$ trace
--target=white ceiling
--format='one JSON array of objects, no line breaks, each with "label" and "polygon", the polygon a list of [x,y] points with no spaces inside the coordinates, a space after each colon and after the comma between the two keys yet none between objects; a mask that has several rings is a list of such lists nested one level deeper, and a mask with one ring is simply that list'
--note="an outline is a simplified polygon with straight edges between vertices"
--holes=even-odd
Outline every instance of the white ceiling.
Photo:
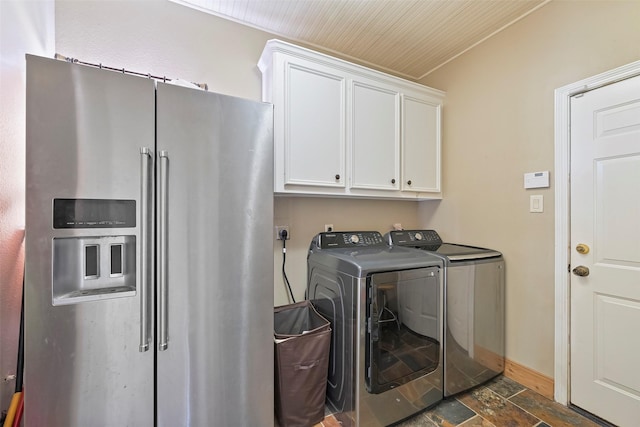
[{"label": "white ceiling", "polygon": [[365,65],[413,80],[418,80],[463,53],[545,4],[551,0],[172,0],[179,3],[280,36]]}]

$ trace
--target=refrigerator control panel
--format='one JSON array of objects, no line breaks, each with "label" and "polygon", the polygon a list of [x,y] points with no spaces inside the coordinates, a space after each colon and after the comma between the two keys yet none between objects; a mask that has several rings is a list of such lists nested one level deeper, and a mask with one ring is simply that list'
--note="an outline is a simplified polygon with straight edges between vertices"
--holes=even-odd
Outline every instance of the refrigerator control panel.
[{"label": "refrigerator control panel", "polygon": [[82,228],[127,228],[136,226],[136,200],[94,199],[53,199],[53,225],[54,229]]}]

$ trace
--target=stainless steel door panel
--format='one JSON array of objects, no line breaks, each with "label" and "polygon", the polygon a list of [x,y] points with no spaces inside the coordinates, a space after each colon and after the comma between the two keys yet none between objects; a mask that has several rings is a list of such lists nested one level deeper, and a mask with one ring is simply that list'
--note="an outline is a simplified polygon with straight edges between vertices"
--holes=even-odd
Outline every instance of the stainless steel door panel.
[{"label": "stainless steel door panel", "polygon": [[482,383],[502,372],[504,368],[504,261],[500,259],[486,259],[445,267],[446,282],[445,295],[446,318],[445,327],[445,396],[450,396]]},{"label": "stainless steel door panel", "polygon": [[159,272],[166,267],[168,312],[166,317],[168,336],[166,347],[158,351],[158,426],[271,426],[273,422],[273,284],[272,232],[273,216],[272,106],[177,86],[157,84],[157,150],[166,156],[167,189],[167,266],[159,266]]},{"label": "stainless steel door panel", "polygon": [[[101,237],[126,235],[140,244],[139,226],[124,228],[87,228],[53,229],[52,200],[56,198],[122,199],[139,201],[140,187],[139,146],[154,143],[154,85],[152,81],[54,60],[27,56],[26,283],[25,387],[29,390],[25,402],[25,422],[27,426],[153,425],[153,352],[139,353],[140,292],[130,292],[124,297],[52,306],[52,250],[54,238],[92,237],[99,241]],[[141,265],[138,254],[135,265]]]},{"label": "stainless steel door panel", "polygon": [[493,262],[486,262],[478,261],[476,265],[474,301],[474,320],[475,326],[474,331],[475,349],[474,353],[475,359],[481,362],[487,369],[496,373],[502,372],[504,368],[505,340],[504,333],[504,320],[505,316],[504,301],[504,260]]},{"label": "stainless steel door panel", "polygon": [[449,267],[446,271],[449,286],[446,287],[447,298],[445,327],[447,328],[449,344],[466,352],[473,352],[474,332],[474,303],[475,281],[475,264],[469,264],[467,265],[461,265],[454,268]]}]

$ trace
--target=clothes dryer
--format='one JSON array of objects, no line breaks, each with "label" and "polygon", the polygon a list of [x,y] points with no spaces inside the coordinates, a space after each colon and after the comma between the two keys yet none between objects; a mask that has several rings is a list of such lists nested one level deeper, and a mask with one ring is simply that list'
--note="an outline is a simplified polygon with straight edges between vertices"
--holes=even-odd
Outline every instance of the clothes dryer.
[{"label": "clothes dryer", "polygon": [[443,333],[442,300],[443,260],[426,252],[399,247],[389,247],[379,232],[334,232],[317,234],[312,241],[308,253],[308,297],[319,312],[331,322],[333,330],[327,387],[327,402],[343,426],[384,426],[398,422],[442,400]]},{"label": "clothes dryer", "polygon": [[444,262],[444,395],[446,397],[468,390],[491,379],[504,371],[504,358],[505,312],[504,305],[505,265],[501,252],[490,249],[458,244],[444,243],[435,230],[404,230],[388,232],[385,236],[387,243],[393,247],[409,247],[434,255]]}]

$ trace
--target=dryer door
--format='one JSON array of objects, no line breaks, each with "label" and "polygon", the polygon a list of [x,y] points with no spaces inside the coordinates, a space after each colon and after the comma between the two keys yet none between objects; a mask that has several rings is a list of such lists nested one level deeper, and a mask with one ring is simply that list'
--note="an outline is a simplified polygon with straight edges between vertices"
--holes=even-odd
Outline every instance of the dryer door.
[{"label": "dryer door", "polygon": [[419,269],[371,274],[367,279],[367,312],[366,379],[367,390],[371,393],[380,393],[398,386],[436,370],[440,363],[440,348],[442,341],[442,319],[441,288],[439,268],[432,267]]}]

